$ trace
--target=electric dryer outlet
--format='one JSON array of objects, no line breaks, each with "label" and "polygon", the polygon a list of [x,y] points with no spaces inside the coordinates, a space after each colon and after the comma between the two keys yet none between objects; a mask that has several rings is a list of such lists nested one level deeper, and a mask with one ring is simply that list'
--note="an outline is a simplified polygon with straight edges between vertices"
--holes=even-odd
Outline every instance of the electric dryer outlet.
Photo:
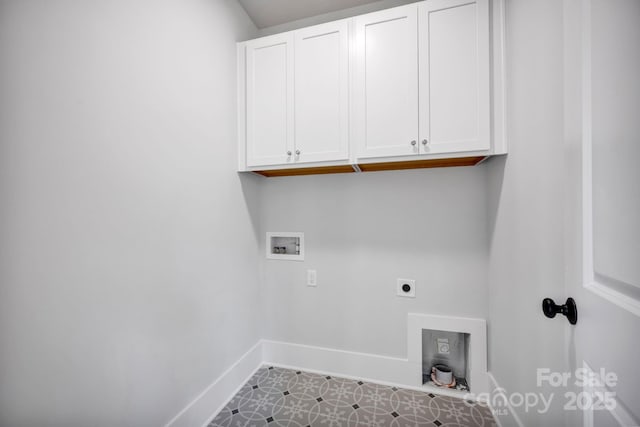
[{"label": "electric dryer outlet", "polygon": [[410,298],[415,298],[415,279],[397,279],[397,295],[401,297]]}]

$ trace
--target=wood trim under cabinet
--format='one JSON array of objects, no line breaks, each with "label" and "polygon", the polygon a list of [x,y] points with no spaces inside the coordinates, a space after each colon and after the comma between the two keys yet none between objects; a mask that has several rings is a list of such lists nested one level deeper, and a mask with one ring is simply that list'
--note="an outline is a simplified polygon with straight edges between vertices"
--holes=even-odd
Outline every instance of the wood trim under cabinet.
[{"label": "wood trim under cabinet", "polygon": [[482,156],[476,156],[472,157],[468,157],[443,159],[413,160],[409,161],[391,162],[377,163],[357,164],[362,172],[386,171],[391,170],[401,170],[423,168],[451,167],[466,166],[472,166],[481,162],[486,157]]},{"label": "wood trim under cabinet", "polygon": [[474,166],[482,161],[487,157],[481,156],[470,157],[442,159],[417,160],[393,162],[373,163],[369,163],[353,165],[345,165],[314,167],[310,167],[254,171],[254,173],[267,177],[300,176],[305,175],[328,174],[345,173],[366,172],[413,169],[424,168]]},{"label": "wood trim under cabinet", "polygon": [[337,166],[311,167],[287,169],[253,171],[256,173],[266,177],[298,176],[303,175],[328,174],[343,173],[354,173],[355,171],[351,165],[339,165]]}]

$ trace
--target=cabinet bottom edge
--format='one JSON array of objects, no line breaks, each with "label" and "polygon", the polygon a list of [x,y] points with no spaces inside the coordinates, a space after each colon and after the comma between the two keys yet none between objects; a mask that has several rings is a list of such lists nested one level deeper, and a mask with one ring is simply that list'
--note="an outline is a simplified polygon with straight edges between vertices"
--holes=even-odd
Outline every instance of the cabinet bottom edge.
[{"label": "cabinet bottom edge", "polygon": [[473,166],[478,164],[484,160],[487,156],[474,156],[470,157],[466,157],[442,159],[434,159],[403,161],[372,163],[349,165],[326,166],[285,169],[264,170],[252,171],[255,173],[267,177],[299,176],[306,175],[349,173],[400,170],[431,168]]}]

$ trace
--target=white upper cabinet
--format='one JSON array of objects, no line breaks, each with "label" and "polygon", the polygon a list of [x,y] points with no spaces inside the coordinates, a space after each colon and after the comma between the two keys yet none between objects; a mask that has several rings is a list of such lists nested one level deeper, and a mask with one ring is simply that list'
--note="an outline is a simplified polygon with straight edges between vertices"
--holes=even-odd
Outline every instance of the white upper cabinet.
[{"label": "white upper cabinet", "polygon": [[356,38],[355,111],[356,137],[359,145],[358,158],[366,158],[450,153],[470,151],[488,151],[490,147],[490,48],[488,0],[429,0],[418,3],[358,17],[355,21]]},{"label": "white upper cabinet", "polygon": [[419,23],[419,33],[420,141],[421,153],[427,154],[490,150],[490,47],[488,0],[429,0],[418,5]]},{"label": "white upper cabinet", "polygon": [[283,164],[292,161],[294,130],[294,122],[293,99],[294,95],[293,44],[293,33],[284,34],[267,37],[247,42],[246,47],[246,160],[248,166],[257,166]]},{"label": "white upper cabinet", "polygon": [[355,133],[359,148],[357,157],[378,157],[404,155],[418,153],[418,35],[418,17],[416,4],[369,14],[355,18],[356,48],[356,57],[354,99],[354,116]]},{"label": "white upper cabinet", "polygon": [[349,154],[349,44],[348,21],[344,20],[295,31],[295,151],[295,161],[300,163],[342,160],[348,160]]},{"label": "white upper cabinet", "polygon": [[292,174],[378,170],[382,168],[428,167],[441,164],[443,159],[461,159],[451,165],[476,164],[486,156],[506,153],[505,124],[503,36],[504,0],[428,0],[253,40],[239,44],[239,170],[270,171],[293,169]]},{"label": "white upper cabinet", "polygon": [[344,20],[246,42],[246,162],[248,167],[280,165],[314,162],[349,160],[349,44],[348,21]]}]

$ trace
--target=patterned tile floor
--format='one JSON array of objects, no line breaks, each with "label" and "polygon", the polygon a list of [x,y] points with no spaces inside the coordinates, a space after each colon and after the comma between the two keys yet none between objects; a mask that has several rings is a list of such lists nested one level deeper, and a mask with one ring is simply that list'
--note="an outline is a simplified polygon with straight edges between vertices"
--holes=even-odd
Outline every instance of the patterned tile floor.
[{"label": "patterned tile floor", "polygon": [[461,399],[446,397],[376,384],[273,367],[263,367],[250,379],[211,423],[208,427],[229,427],[280,426],[294,427],[317,426],[325,427],[376,426],[382,427],[463,426],[475,427],[496,426],[493,416],[487,406],[466,402]]}]

